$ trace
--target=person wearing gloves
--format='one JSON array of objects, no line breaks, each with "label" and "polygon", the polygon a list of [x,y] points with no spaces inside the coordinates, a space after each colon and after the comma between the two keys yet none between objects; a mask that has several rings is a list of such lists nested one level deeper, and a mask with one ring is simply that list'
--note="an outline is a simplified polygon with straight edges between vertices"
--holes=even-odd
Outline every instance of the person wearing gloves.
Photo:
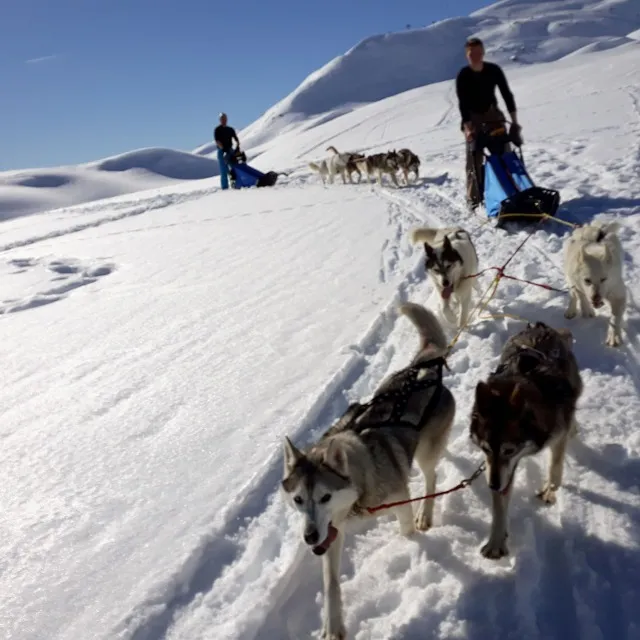
[{"label": "person wearing gloves", "polygon": [[[220,112],[219,119],[220,124],[214,129],[214,139],[218,148],[217,155],[220,171],[221,188],[224,190],[229,188],[229,179],[230,162],[232,155],[240,150],[240,142],[234,129],[227,125],[227,115]],[[233,139],[237,144],[236,150],[233,149]]]},{"label": "person wearing gloves", "polygon": [[498,107],[495,91],[497,86],[500,90],[501,94],[511,118],[512,123],[510,133],[511,139],[521,141],[515,101],[503,71],[499,65],[484,61],[484,44],[479,38],[471,38],[465,42],[465,53],[469,64],[460,70],[456,79],[456,88],[461,118],[461,128],[466,140],[466,187],[467,203],[471,209],[475,209],[484,199],[480,190],[483,184],[483,151],[474,147],[473,142],[478,128],[482,125],[503,125],[507,119]]}]

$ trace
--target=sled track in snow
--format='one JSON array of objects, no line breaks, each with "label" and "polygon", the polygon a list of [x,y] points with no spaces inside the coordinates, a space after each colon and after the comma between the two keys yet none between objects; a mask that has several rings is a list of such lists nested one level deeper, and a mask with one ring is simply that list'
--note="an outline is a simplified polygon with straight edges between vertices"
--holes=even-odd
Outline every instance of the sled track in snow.
[{"label": "sled track in snow", "polygon": [[[213,526],[214,530],[190,555],[179,574],[173,577],[162,593],[140,604],[135,611],[120,623],[118,632],[133,640],[156,640],[165,636],[172,623],[175,614],[190,604],[198,594],[210,591],[216,581],[242,553],[243,545],[231,539],[244,528],[247,521],[259,517],[275,499],[274,491],[281,480],[282,456],[279,447],[270,457],[264,466],[239,492],[238,496]],[[299,444],[313,438],[347,409],[349,392],[369,377],[369,358],[381,350],[398,319],[397,307],[408,298],[409,291],[424,281],[423,259],[421,255],[413,267],[398,284],[395,293],[384,308],[378,313],[360,340],[350,347],[351,354],[322,390],[300,421],[297,427],[290,430],[289,435]],[[426,223],[424,219],[411,214],[409,223],[394,203],[389,203],[389,219],[395,230],[395,239],[399,242],[406,236],[409,228],[417,222]],[[286,570],[276,589],[280,589],[288,579]],[[390,246],[386,242],[382,252]]]},{"label": "sled track in snow", "polygon": [[15,249],[33,245],[45,241],[80,232],[106,224],[119,221],[175,205],[186,203],[206,196],[218,191],[217,187],[210,188],[186,193],[171,193],[120,203],[105,203],[101,205],[95,204],[91,206],[81,205],[60,209],[52,210],[58,213],[65,213],[70,212],[89,215],[94,212],[99,214],[104,208],[120,210],[116,213],[91,220],[49,231],[40,235],[10,242],[0,246],[0,253],[4,253]]}]

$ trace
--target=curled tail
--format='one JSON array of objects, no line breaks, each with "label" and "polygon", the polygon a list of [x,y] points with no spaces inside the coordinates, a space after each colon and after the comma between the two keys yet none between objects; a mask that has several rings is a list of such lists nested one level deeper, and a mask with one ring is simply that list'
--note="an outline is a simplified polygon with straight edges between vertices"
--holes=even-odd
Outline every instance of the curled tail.
[{"label": "curled tail", "polygon": [[448,342],[443,329],[435,314],[423,306],[416,303],[408,302],[400,306],[399,312],[408,318],[416,328],[419,334],[420,340],[420,346],[419,351],[414,359],[414,363],[424,360],[434,358],[445,355],[448,348]]},{"label": "curled tail", "polygon": [[308,165],[312,170],[319,172],[321,172],[321,168],[317,163],[313,162],[309,162]]},{"label": "curled tail", "polygon": [[439,229],[430,228],[424,227],[420,227],[412,230],[410,234],[410,239],[412,244],[425,243],[423,242],[429,243],[433,242]]}]

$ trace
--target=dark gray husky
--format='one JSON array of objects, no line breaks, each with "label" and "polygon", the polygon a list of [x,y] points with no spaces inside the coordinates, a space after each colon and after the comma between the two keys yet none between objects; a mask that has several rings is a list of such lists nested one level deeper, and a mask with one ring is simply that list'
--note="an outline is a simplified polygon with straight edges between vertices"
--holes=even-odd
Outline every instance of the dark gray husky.
[{"label": "dark gray husky", "polygon": [[537,494],[546,504],[553,504],[562,481],[565,451],[568,439],[577,429],[575,415],[577,402],[584,388],[576,360],[572,350],[572,334],[566,329],[556,330],[541,322],[537,322],[509,338],[504,347],[498,368],[484,381],[478,383],[471,415],[470,436],[474,443],[485,452],[488,483],[492,493],[492,522],[489,540],[481,549],[483,556],[496,559],[508,554],[508,506],[516,468],[522,457],[534,455],[546,448],[550,448],[551,456],[547,482]]}]

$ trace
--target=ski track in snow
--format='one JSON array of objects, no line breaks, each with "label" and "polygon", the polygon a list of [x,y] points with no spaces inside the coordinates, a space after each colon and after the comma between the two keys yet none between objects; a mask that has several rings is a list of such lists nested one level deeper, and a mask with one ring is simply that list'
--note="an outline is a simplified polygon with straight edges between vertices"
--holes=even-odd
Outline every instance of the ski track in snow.
[{"label": "ski track in snow", "polygon": [[73,259],[58,259],[47,261],[44,265],[42,260],[25,257],[11,259],[6,264],[11,275],[29,274],[35,270],[45,271],[43,286],[33,293],[15,298],[0,300],[0,315],[19,312],[40,307],[63,299],[74,290],[96,282],[101,278],[112,273],[115,267],[112,263],[85,264],[81,261]]}]

